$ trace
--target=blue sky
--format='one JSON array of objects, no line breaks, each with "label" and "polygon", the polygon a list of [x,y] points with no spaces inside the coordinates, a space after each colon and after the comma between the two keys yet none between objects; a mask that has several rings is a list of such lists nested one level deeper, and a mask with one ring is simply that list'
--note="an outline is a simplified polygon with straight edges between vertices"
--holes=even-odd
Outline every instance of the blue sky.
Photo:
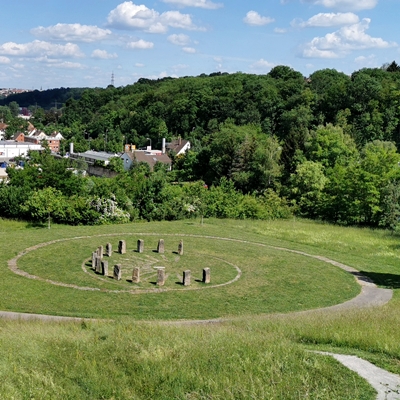
[{"label": "blue sky", "polygon": [[28,0],[8,1],[2,0],[0,10],[0,88],[45,89],[63,87],[105,87],[110,83],[113,72],[115,86],[123,86],[133,83],[141,77],[152,78],[191,76],[219,71],[264,74],[277,65],[288,65],[307,76],[318,69],[333,68],[349,74],[364,67],[379,67],[383,64],[395,60],[400,64],[400,25],[397,20],[400,13],[400,0],[270,0],[157,0],[130,1],[102,0]]}]

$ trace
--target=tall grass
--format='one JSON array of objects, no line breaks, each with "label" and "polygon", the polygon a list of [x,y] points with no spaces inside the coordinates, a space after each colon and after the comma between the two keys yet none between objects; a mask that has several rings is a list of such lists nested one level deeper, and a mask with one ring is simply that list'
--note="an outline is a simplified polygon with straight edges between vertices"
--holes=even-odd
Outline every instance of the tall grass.
[{"label": "tall grass", "polygon": [[230,399],[355,399],[374,399],[373,391],[366,383],[329,358],[324,358],[303,350],[299,345],[291,341],[281,332],[268,329],[266,333],[261,326],[253,324],[213,326],[170,326],[151,324],[134,324],[126,322],[53,325],[37,323],[1,323],[0,348],[0,398],[9,399]]}]

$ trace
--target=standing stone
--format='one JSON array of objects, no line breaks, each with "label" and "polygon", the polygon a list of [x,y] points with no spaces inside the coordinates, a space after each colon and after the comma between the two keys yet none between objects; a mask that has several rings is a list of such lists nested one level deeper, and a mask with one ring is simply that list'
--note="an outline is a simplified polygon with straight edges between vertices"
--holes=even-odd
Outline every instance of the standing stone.
[{"label": "standing stone", "polygon": [[103,246],[99,246],[97,250],[98,257],[99,256],[102,260],[103,256]]},{"label": "standing stone", "polygon": [[139,253],[143,253],[144,251],[144,240],[139,239],[137,242],[137,252]]},{"label": "standing stone", "polygon": [[157,252],[161,254],[163,254],[165,249],[164,244],[164,240],[162,239],[160,239],[158,243]]},{"label": "standing stone", "polygon": [[139,267],[135,267],[133,270],[132,277],[132,282],[135,283],[139,283],[140,281],[140,269]]},{"label": "standing stone", "polygon": [[95,270],[96,268],[96,262],[97,252],[92,252],[92,269]]},{"label": "standing stone", "polygon": [[106,256],[111,257],[112,253],[112,245],[111,243],[107,243],[106,246]]},{"label": "standing stone", "polygon": [[104,276],[108,276],[108,261],[102,261],[101,264],[101,274]]},{"label": "standing stone", "polygon": [[186,286],[190,286],[191,282],[191,271],[189,270],[185,270],[183,273],[183,285]]},{"label": "standing stone", "polygon": [[101,265],[102,259],[98,256],[100,255],[96,254],[95,270],[97,273],[101,273]]},{"label": "standing stone", "polygon": [[113,273],[113,277],[114,279],[119,281],[120,279],[121,281],[122,276],[122,272],[121,265],[115,265],[114,268]]},{"label": "standing stone", "polygon": [[157,273],[157,285],[160,286],[164,286],[165,282],[165,270],[160,268]]},{"label": "standing stone", "polygon": [[180,240],[178,247],[178,253],[179,255],[183,255],[183,240]]},{"label": "standing stone", "polygon": [[203,277],[202,282],[205,283],[210,283],[210,268],[204,268],[203,271]]},{"label": "standing stone", "polygon": [[127,253],[126,252],[126,241],[124,240],[120,240],[119,242],[118,249],[118,253],[123,254]]}]

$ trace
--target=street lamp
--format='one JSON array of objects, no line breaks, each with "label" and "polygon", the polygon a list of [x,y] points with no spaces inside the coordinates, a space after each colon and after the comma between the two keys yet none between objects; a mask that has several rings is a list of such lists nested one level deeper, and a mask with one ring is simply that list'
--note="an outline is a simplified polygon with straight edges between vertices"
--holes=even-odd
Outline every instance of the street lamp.
[{"label": "street lamp", "polygon": [[150,141],[150,151],[152,148],[152,142],[151,138],[145,138]]}]

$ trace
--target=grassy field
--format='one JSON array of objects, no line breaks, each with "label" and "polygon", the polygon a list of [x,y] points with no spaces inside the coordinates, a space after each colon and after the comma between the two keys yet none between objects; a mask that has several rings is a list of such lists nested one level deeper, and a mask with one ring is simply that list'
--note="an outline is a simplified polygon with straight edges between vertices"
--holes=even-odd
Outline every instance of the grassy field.
[{"label": "grassy field", "polygon": [[[374,399],[374,392],[364,381],[329,357],[314,354],[308,350],[325,350],[358,355],[396,373],[400,373],[399,250],[399,237],[383,231],[339,227],[299,220],[266,222],[251,221],[209,220],[202,226],[195,221],[91,227],[54,226],[51,230],[0,220],[0,237],[4,245],[0,257],[2,271],[0,309],[67,315],[113,317],[113,321],[87,321],[80,323],[56,323],[0,321],[0,399],[341,399]],[[328,313],[319,312],[303,315],[289,314],[293,311],[320,307],[341,302],[356,295],[359,290],[351,276],[333,266],[314,259],[274,249],[270,246],[299,250],[312,255],[323,255],[363,271],[384,286],[395,289],[391,303],[378,309]],[[132,251],[126,257],[125,278],[120,282],[103,281],[91,272],[84,273],[81,266],[98,245],[126,238],[130,251],[140,237],[148,244],[141,260]],[[157,264],[162,261],[170,272],[165,293],[155,293],[151,277],[135,289],[127,281],[132,265],[151,259]],[[212,277],[216,284],[227,282],[238,273],[231,265],[239,267],[243,273],[238,281],[222,287],[204,288],[199,281],[188,291],[179,284],[180,272],[189,266],[196,279],[208,255],[211,259]],[[25,271],[44,278],[102,290],[86,291],[52,285],[42,280],[34,280],[16,275],[9,270],[7,262],[26,248],[54,240],[60,241],[27,253],[18,259],[18,266]],[[219,324],[190,325],[173,319],[235,317],[230,321]],[[166,241],[165,259],[153,252],[160,237]],[[178,261],[175,252],[180,238],[185,242],[185,254]],[[147,293],[126,293],[122,290],[151,290]]]},{"label": "grassy field", "polygon": [[[11,284],[13,288],[12,295],[0,298],[0,309],[28,312],[85,317],[110,318],[129,316],[139,319],[204,319],[301,310],[333,305],[354,297],[360,290],[351,275],[331,265],[309,257],[271,248],[270,240],[259,234],[254,234],[247,229],[223,226],[215,219],[203,225],[189,222],[138,224],[92,227],[69,227],[55,226],[50,230],[43,229],[9,230],[7,240],[18,244],[7,257],[11,258],[20,252],[25,252],[17,261],[19,269],[39,278],[33,279],[17,276],[7,268],[5,258],[2,283],[4,290]],[[96,248],[109,242],[117,249],[118,240],[126,240],[128,252],[124,255],[113,253],[109,260],[110,270],[115,263],[123,266],[123,279],[119,281],[99,276],[92,271],[87,261]],[[164,266],[168,277],[162,293],[155,285],[155,266]],[[133,266],[141,266],[144,273],[142,282],[137,286],[130,282]],[[190,287],[182,287],[182,271],[191,269],[194,281]],[[200,283],[203,267],[210,267],[212,279],[210,286]],[[145,238],[145,253],[139,254],[135,252],[138,238]],[[165,242],[165,255],[154,252],[161,235]],[[180,257],[175,253],[180,239],[184,239],[185,254]],[[280,239],[273,244],[290,248],[291,243]],[[76,288],[48,284],[47,279],[62,285],[76,285]],[[33,250],[31,245],[52,242]],[[16,236],[24,231],[22,241]],[[77,290],[87,287],[94,290]]]}]

